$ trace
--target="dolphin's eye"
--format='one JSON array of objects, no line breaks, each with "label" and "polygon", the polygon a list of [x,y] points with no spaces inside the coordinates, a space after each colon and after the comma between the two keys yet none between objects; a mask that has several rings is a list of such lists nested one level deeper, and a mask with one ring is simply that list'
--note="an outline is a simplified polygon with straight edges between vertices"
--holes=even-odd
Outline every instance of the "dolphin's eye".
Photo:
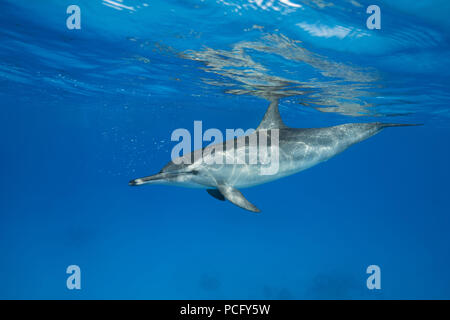
[{"label": "dolphin's eye", "polygon": [[191,174],[196,175],[200,172],[196,170],[192,170],[191,173]]}]

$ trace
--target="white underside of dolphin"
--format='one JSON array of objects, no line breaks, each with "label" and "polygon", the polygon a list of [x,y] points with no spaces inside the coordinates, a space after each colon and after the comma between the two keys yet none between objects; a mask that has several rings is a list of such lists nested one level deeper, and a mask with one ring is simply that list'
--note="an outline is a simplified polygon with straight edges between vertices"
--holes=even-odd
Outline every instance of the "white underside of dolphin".
[{"label": "white underside of dolphin", "polygon": [[[133,180],[128,183],[133,186],[147,184],[166,184],[206,189],[209,194],[220,200],[227,200],[244,209],[255,212],[261,211],[243,196],[239,189],[262,184],[302,171],[319,163],[327,160],[340,153],[352,145],[373,136],[384,128],[398,126],[414,126],[414,124],[366,123],[353,123],[321,128],[289,128],[283,122],[279,113],[278,100],[273,100],[269,106],[262,121],[254,133],[249,135],[236,138],[232,141],[228,141],[203,148],[198,158],[199,150],[169,162],[158,174]],[[253,163],[249,160],[255,152],[259,154],[261,148],[252,146],[252,141],[260,141],[261,137],[267,138],[270,155],[277,155],[276,171],[267,173],[271,164]],[[219,163],[217,159],[225,159]],[[276,136],[276,141],[270,139]]]}]

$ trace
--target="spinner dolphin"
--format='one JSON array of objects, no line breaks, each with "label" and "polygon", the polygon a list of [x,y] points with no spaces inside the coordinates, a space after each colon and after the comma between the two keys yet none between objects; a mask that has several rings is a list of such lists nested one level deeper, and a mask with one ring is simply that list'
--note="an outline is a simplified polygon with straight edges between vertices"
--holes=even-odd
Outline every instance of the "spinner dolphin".
[{"label": "spinner dolphin", "polygon": [[[352,145],[362,141],[376,134],[386,127],[413,126],[417,124],[376,123],[350,123],[330,127],[316,128],[291,128],[285,125],[279,113],[278,100],[274,99],[270,104],[261,123],[253,133],[203,148],[172,160],[158,174],[132,180],[128,184],[134,186],[149,184],[164,184],[206,189],[209,194],[219,200],[228,200],[232,203],[244,209],[254,212],[261,211],[243,196],[239,189],[262,184],[297,173],[329,159],[342,152]],[[262,170],[269,165],[261,160],[251,164],[247,159],[259,157],[262,149],[260,144],[254,144],[255,140],[260,142],[263,136],[268,141],[266,145],[269,155],[276,155],[276,170],[272,173]],[[275,161],[273,156],[269,161]],[[225,161],[216,161],[223,158]]]}]

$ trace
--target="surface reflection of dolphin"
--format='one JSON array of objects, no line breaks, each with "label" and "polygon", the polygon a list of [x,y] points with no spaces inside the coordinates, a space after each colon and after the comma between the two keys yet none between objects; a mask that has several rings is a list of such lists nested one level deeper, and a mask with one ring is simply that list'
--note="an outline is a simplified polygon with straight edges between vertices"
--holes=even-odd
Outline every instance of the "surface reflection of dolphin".
[{"label": "surface reflection of dolphin", "polygon": [[[169,162],[158,174],[129,181],[129,185],[134,186],[146,184],[163,184],[206,189],[209,194],[220,200],[227,200],[240,207],[253,212],[261,211],[246,199],[238,189],[258,185],[284,177],[304,170],[329,159],[345,150],[352,145],[370,137],[387,127],[412,126],[416,124],[370,123],[353,123],[321,128],[289,128],[283,122],[279,113],[278,100],[273,100],[268,108],[262,121],[256,130],[249,135],[236,138],[232,141],[227,141],[206,147],[202,151],[203,156],[195,157],[195,151]],[[251,158],[255,152],[259,155],[260,149],[252,145],[251,141],[259,141],[263,132],[269,139],[274,136],[276,132],[278,138],[276,142],[266,143],[271,155],[277,154],[277,170],[272,174],[267,174],[262,170],[265,165],[260,161],[253,165],[247,161],[242,164],[242,155],[245,155],[246,159]],[[221,158],[226,160],[221,163],[212,161],[211,156],[216,160]],[[184,159],[190,159],[189,163],[180,163]]]}]

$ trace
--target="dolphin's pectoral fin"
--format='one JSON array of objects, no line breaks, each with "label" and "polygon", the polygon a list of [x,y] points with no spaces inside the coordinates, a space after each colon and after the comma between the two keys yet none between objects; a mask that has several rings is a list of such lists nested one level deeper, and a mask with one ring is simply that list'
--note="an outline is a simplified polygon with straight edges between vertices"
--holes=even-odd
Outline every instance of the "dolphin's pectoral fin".
[{"label": "dolphin's pectoral fin", "polygon": [[225,201],[225,198],[223,194],[217,189],[206,189],[207,192],[213,197],[221,201]]},{"label": "dolphin's pectoral fin", "polygon": [[260,210],[246,199],[245,198],[240,191],[230,186],[224,185],[220,185],[218,186],[218,190],[223,196],[223,197],[230,201],[232,203],[244,209],[254,212],[260,212]]},{"label": "dolphin's pectoral fin", "polygon": [[278,104],[278,99],[273,99],[270,104],[265,114],[263,119],[259,125],[257,129],[258,130],[263,130],[276,129],[285,128],[287,127],[282,120],[281,116],[280,116]]}]

